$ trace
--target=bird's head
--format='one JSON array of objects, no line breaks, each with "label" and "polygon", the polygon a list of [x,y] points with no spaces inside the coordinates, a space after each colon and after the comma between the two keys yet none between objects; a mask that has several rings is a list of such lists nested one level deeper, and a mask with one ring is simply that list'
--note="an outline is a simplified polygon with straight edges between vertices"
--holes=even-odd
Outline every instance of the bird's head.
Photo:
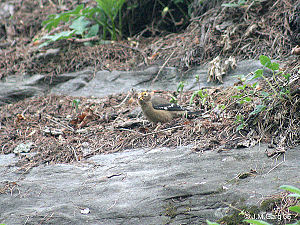
[{"label": "bird's head", "polygon": [[149,92],[145,91],[144,92],[140,92],[138,95],[138,100],[141,101],[149,101],[151,98],[151,96]]}]

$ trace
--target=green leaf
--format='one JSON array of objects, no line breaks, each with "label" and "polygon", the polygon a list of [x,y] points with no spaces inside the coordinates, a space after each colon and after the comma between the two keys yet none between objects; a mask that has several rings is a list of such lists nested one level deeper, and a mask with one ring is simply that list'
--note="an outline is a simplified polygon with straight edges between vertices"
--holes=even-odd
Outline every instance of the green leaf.
[{"label": "green leaf", "polygon": [[252,84],[252,88],[255,88],[256,87],[258,83],[256,82]]},{"label": "green leaf", "polygon": [[243,222],[247,222],[251,224],[260,225],[272,225],[264,221],[260,220],[243,220]]},{"label": "green leaf", "polygon": [[96,0],[96,1],[100,7],[109,18],[112,19],[113,1],[114,2],[113,0]]},{"label": "green leaf", "polygon": [[52,35],[47,35],[41,38],[44,39],[50,39],[52,41],[58,41],[56,40],[66,39],[72,37],[72,35],[73,35],[75,31],[65,31]]},{"label": "green leaf", "polygon": [[177,91],[178,93],[183,91],[184,85],[185,87],[184,81],[180,81],[180,82],[177,87]]},{"label": "green leaf", "polygon": [[220,224],[213,222],[208,221],[210,220],[206,220],[207,224],[210,225],[218,225]]},{"label": "green leaf", "polygon": [[280,96],[288,96],[290,94],[289,90],[284,90],[279,92]]},{"label": "green leaf", "polygon": [[209,94],[205,93],[206,89],[202,90],[199,90],[198,93],[197,93],[200,98],[203,99],[209,96],[207,95]]},{"label": "green leaf", "polygon": [[176,105],[178,101],[176,97],[172,96],[171,97],[170,103],[175,103]]},{"label": "green leaf", "polygon": [[96,0],[96,1],[100,7],[101,8],[102,8],[104,12],[110,19],[112,23],[114,23],[115,18],[125,2],[125,0]]},{"label": "green leaf", "polygon": [[257,105],[254,110],[255,111],[253,111],[248,115],[254,115],[258,114],[266,109],[266,106],[264,105]]},{"label": "green leaf", "polygon": [[258,69],[254,72],[254,76],[248,80],[252,80],[263,76],[263,70],[262,69]]},{"label": "green leaf", "polygon": [[87,33],[86,37],[92,37],[97,36],[97,35],[99,31],[99,24],[94,24],[89,30],[88,35]]},{"label": "green leaf", "polygon": [[270,96],[270,93],[263,91],[260,92],[260,94],[264,97],[266,97]]},{"label": "green leaf", "polygon": [[163,9],[161,14],[163,18],[164,16],[165,18],[165,16],[169,10],[169,8],[168,7],[164,7],[164,9]]},{"label": "green leaf", "polygon": [[99,13],[100,9],[97,7],[91,8],[87,7],[81,10],[81,15],[92,20],[94,20],[93,16],[94,16],[95,13]]},{"label": "green leaf", "polygon": [[195,91],[191,97],[190,100],[189,104],[192,105],[193,103],[193,101],[196,95],[197,95],[197,91]]},{"label": "green leaf", "polygon": [[223,110],[227,107],[223,104],[219,104],[221,105],[217,105],[217,107],[222,109]]},{"label": "green leaf", "polygon": [[245,85],[235,87],[239,90],[245,90],[245,89],[247,86],[247,84],[243,84]]},{"label": "green leaf", "polygon": [[249,97],[245,97],[244,100],[247,102],[251,102],[252,100],[253,99]]},{"label": "green leaf", "polygon": [[64,22],[68,22],[72,16],[78,16],[80,15],[80,11],[83,9],[84,5],[82,4],[83,5],[78,5],[74,10],[68,11],[68,12],[55,15],[52,15],[48,16],[48,20],[43,21],[42,24],[48,31],[50,31],[54,28],[58,26],[58,25],[61,21]]},{"label": "green leaf", "polygon": [[278,188],[289,191],[293,193],[298,194],[300,195],[300,189],[299,189],[296,187],[289,185],[283,185]]},{"label": "green leaf", "polygon": [[270,63],[267,67],[272,70],[274,71],[279,70],[279,64],[277,63]]},{"label": "green leaf", "polygon": [[79,35],[83,35],[83,33],[88,29],[85,27],[91,23],[82,16],[73,21],[72,25],[70,25],[70,28],[74,30],[75,30],[75,34]]},{"label": "green leaf", "polygon": [[244,128],[244,123],[241,123],[236,129],[236,131],[238,131]]},{"label": "green leaf", "polygon": [[237,115],[236,117],[236,121],[239,122],[243,122],[243,116],[241,115]]},{"label": "green leaf", "polygon": [[300,205],[296,205],[298,206],[292,206],[288,208],[290,210],[299,214],[300,214]]},{"label": "green leaf", "polygon": [[259,59],[261,64],[264,66],[266,66],[267,67],[270,63],[271,65],[271,61],[269,57],[262,55],[260,55]]},{"label": "green leaf", "polygon": [[65,31],[58,33],[54,35],[47,35],[41,38],[44,39],[48,39],[50,40],[46,41],[40,45],[39,44],[39,48],[43,47],[48,45],[49,43],[54,42],[58,40],[71,38],[75,32],[76,31]]},{"label": "green leaf", "polygon": [[236,3],[223,3],[222,6],[225,7],[239,7],[240,5]]},{"label": "green leaf", "polygon": [[292,74],[288,73],[286,74],[282,74],[283,77],[288,81],[289,81],[289,79],[291,75]]}]

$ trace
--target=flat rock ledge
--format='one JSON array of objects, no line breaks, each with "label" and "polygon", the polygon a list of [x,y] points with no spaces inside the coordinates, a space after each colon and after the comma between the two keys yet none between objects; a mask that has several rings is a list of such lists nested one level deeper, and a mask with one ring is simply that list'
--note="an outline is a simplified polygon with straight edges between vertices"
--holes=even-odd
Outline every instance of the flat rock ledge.
[{"label": "flat rock ledge", "polygon": [[[266,145],[261,145],[250,148],[236,149],[225,152],[208,151],[201,153],[192,151],[189,146],[170,149],[165,148],[157,149],[139,149],[104,155],[97,155],[86,161],[73,164],[60,164],[35,167],[26,174],[18,173],[18,167],[14,166],[18,159],[13,154],[7,155],[0,155],[0,222],[7,225],[28,224],[146,224],[203,224],[207,218],[213,222],[228,214],[229,204],[238,207],[242,205],[258,205],[261,200],[268,195],[280,192],[279,186],[285,184],[299,186],[299,174],[300,168],[299,159],[300,149],[289,149],[285,155],[285,161],[282,161],[282,155],[277,159],[270,159],[265,154]],[[237,175],[250,172],[251,168],[257,172],[254,176],[250,176],[244,179],[239,179]]]}]

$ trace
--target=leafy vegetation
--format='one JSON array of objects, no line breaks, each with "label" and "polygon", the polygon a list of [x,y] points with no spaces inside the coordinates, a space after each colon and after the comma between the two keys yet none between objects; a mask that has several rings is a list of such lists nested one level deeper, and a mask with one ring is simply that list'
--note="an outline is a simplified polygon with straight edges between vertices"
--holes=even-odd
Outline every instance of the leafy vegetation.
[{"label": "leafy vegetation", "polygon": [[[243,76],[239,76],[239,86],[236,86],[237,94],[231,96],[235,101],[235,103],[242,105],[247,104],[254,109],[247,113],[236,115],[237,131],[238,131],[247,127],[249,119],[257,116],[264,112],[271,112],[276,107],[284,102],[292,102],[293,98],[289,84],[291,74],[282,72],[279,69],[279,64],[271,61],[269,57],[262,55],[259,58],[261,65],[265,68],[256,70],[251,77]],[[252,214],[247,211],[249,210],[241,210],[234,216],[226,219],[234,220],[233,224],[248,224],[246,223],[261,225],[270,225],[269,223],[262,220],[253,219]],[[200,83],[199,85],[199,90],[194,92],[190,99],[190,104],[192,104],[197,96],[203,106],[208,100],[209,96],[204,88],[204,90],[200,89]],[[288,185],[284,185],[279,188],[292,192],[288,197],[294,197],[299,200],[300,196],[300,189]],[[299,202],[295,205],[288,207],[289,211],[300,214],[300,207]],[[255,79],[260,78],[261,82],[265,84],[265,88],[261,88]],[[275,214],[267,218],[264,213],[260,218],[271,219],[277,218]],[[265,72],[268,68],[271,72],[271,77],[266,77]],[[218,225],[218,223],[206,220],[207,224],[212,225]],[[199,76],[196,76],[196,82],[199,82]],[[299,220],[292,225],[300,224]],[[181,82],[177,87],[183,87]],[[259,215],[256,211],[253,215]],[[223,106],[223,110],[227,107]],[[180,88],[176,91],[179,92]]]},{"label": "leafy vegetation", "polygon": [[79,109],[80,99],[75,99],[72,101],[72,105],[75,109],[76,113],[80,112],[79,111]]},{"label": "leafy vegetation", "polygon": [[222,6],[227,7],[240,7],[245,5],[246,4],[246,0],[239,0],[235,3],[223,3]]},{"label": "leafy vegetation", "polygon": [[[55,28],[57,28],[61,23],[65,23],[69,24],[69,30],[60,32],[53,35],[47,35],[42,38],[48,40],[39,46],[41,47],[45,46],[52,42],[58,41],[58,40],[70,38],[74,36],[78,36],[81,38],[90,38],[99,35],[100,27],[102,28],[102,34],[101,38],[105,40],[108,38],[108,32],[110,35],[111,40],[117,40],[118,37],[122,37],[122,19],[121,10],[126,0],[95,0],[97,3],[97,7],[92,8],[88,7],[84,7],[84,4],[79,5],[73,10],[55,15],[50,15],[47,20],[42,23],[45,28],[49,32]],[[118,24],[116,23],[118,18]]]},{"label": "leafy vegetation", "polygon": [[[254,116],[258,116],[261,112],[266,111],[270,111],[274,106],[273,104],[269,104],[275,101],[280,100],[282,101],[286,99],[288,100],[292,100],[291,92],[288,85],[289,79],[291,75],[287,73],[279,72],[279,64],[271,61],[269,57],[262,55],[259,57],[260,63],[265,67],[263,69],[259,69],[255,71],[253,76],[249,78],[242,76],[239,77],[241,85],[235,88],[240,92],[236,95],[232,96],[232,97],[237,99],[237,103],[242,104],[240,105],[249,103],[256,104],[252,112],[250,112],[248,119]],[[239,125],[236,130],[244,129],[247,125],[247,120],[245,121],[242,114],[238,114],[236,117],[236,121]],[[260,88],[257,82],[251,84],[250,82],[258,78],[262,78],[271,91],[267,92]],[[273,85],[270,81],[264,74],[264,70],[265,68],[272,70],[272,77]],[[259,104],[253,102],[254,98],[259,99],[258,101]]]},{"label": "leafy vegetation", "polygon": [[184,81],[180,81],[177,87],[177,88],[176,92],[172,95],[170,101],[171,103],[175,103],[175,105],[178,101],[178,95],[180,96],[180,100],[181,100],[183,91],[184,89],[185,83]]},{"label": "leafy vegetation", "polygon": [[[100,40],[100,43],[106,43],[101,40],[119,40],[123,38],[123,14],[128,15],[130,10],[132,12],[139,7],[143,7],[142,3],[137,3],[136,1],[128,2],[126,0],[93,0],[98,4],[94,7],[88,7],[83,4],[79,5],[74,9],[63,13],[51,15],[42,24],[48,32],[56,33],[54,34],[46,35],[41,38],[47,40],[39,46],[42,47],[47,46],[49,43],[64,39],[75,38],[80,39],[84,39],[83,43],[90,43],[90,41]],[[162,1],[157,2],[161,5],[157,8],[161,9],[161,14],[157,16],[161,18],[161,19],[157,21],[157,28],[161,24],[171,24],[175,27],[183,24],[187,24],[190,18],[192,1],[172,0],[166,6]],[[127,2],[126,7],[122,12],[123,5]],[[157,10],[154,5],[152,10]],[[178,21],[178,15],[181,21]]]},{"label": "leafy vegetation", "polygon": [[198,96],[200,99],[202,105],[205,105],[206,101],[207,103],[208,95],[206,91],[208,90],[204,89],[203,90],[201,89],[199,90],[194,92],[190,99],[190,106],[193,102],[195,97]]}]

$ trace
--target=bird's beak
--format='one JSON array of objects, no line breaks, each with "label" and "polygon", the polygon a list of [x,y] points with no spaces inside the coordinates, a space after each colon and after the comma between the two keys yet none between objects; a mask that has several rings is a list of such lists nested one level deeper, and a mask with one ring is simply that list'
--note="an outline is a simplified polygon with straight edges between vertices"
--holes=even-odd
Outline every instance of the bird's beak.
[{"label": "bird's beak", "polygon": [[147,92],[142,92],[138,94],[138,99],[142,101],[144,100],[144,96],[148,95],[147,94]]},{"label": "bird's beak", "polygon": [[138,99],[142,101],[143,101],[144,92],[138,94]]}]

